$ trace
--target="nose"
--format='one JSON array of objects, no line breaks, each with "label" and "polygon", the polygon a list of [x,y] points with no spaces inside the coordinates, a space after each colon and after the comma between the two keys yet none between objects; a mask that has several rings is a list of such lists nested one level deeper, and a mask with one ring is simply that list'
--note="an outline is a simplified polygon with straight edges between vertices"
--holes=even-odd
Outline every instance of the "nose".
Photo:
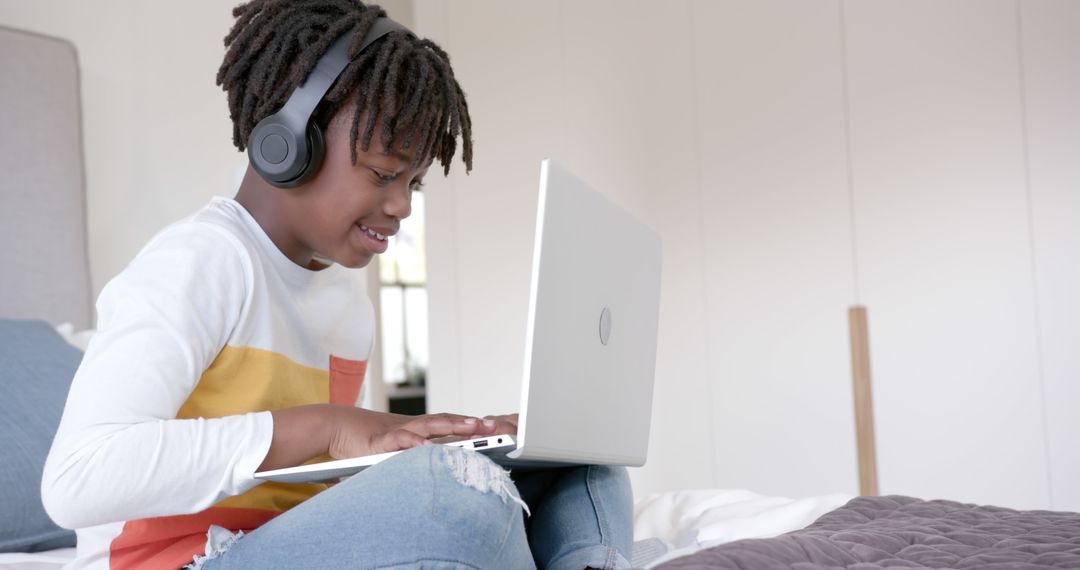
[{"label": "nose", "polygon": [[400,220],[408,217],[411,213],[411,207],[412,191],[407,184],[399,184],[393,184],[392,189],[386,194],[386,198],[383,205],[384,212],[389,216]]}]

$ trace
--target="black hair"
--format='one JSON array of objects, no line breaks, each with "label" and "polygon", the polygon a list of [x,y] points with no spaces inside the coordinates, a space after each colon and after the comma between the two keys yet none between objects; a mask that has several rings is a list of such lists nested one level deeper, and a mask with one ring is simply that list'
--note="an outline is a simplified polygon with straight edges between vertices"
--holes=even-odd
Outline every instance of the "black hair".
[{"label": "black hair", "polygon": [[[438,159],[448,174],[459,136],[462,140],[462,156],[467,172],[472,168],[471,122],[464,93],[453,74],[448,55],[435,43],[397,30],[375,42],[345,68],[316,111],[323,127],[347,100],[355,101],[350,138],[352,162],[356,162],[357,148],[368,151],[378,119],[383,123],[378,139],[387,154],[394,140],[403,135],[402,149],[415,148],[412,167],[429,159]],[[227,93],[235,147],[242,151],[254,126],[263,118],[280,109],[294,89],[301,85],[333,41],[345,33],[352,36],[348,52],[352,57],[375,19],[387,15],[382,8],[352,0],[252,0],[233,9],[235,24],[224,40],[227,51],[216,81]]]}]

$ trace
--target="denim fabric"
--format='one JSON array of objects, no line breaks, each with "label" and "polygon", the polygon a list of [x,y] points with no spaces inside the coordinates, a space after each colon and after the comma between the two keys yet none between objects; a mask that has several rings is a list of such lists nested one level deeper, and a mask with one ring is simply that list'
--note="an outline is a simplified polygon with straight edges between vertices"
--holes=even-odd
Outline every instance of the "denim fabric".
[{"label": "denim fabric", "polygon": [[584,466],[572,468],[516,472],[513,477],[522,497],[531,509],[531,516],[526,519],[526,531],[537,567],[546,569],[629,568],[633,539],[632,519],[633,505],[629,477],[625,468],[606,466]]},{"label": "denim fabric", "polygon": [[[585,467],[521,473],[511,480],[487,458],[472,451],[431,444],[413,449],[368,469],[311,498],[236,541],[228,549],[203,563],[203,570],[265,568],[407,568],[454,569],[609,568],[628,568],[632,536],[632,500],[625,468]],[[520,503],[524,499],[533,515],[527,517]]]}]

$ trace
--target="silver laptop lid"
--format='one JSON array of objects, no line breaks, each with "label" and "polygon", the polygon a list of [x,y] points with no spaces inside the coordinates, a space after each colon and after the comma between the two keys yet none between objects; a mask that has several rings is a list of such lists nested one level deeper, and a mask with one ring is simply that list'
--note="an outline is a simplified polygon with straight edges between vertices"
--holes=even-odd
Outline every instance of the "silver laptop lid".
[{"label": "silver laptop lid", "polygon": [[659,307],[661,241],[651,230],[549,159],[542,162],[527,325],[518,450],[511,454],[514,458],[603,464],[642,465],[646,461],[651,415]]}]

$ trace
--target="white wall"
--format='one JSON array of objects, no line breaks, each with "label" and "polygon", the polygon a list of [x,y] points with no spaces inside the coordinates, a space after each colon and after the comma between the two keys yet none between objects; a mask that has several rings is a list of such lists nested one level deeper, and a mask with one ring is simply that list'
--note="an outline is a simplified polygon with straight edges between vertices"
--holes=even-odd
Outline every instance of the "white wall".
[{"label": "white wall", "polygon": [[1045,403],[1050,493],[1054,507],[1080,511],[1080,462],[1076,434],[1080,434],[1080,414],[1076,413],[1080,399],[1080,303],[1076,302],[1080,288],[1080,155],[1080,49],[1076,49],[1080,32],[1080,2],[1068,0],[1022,3],[1017,23],[1021,50],[1022,97],[1025,122],[1032,258],[1036,291],[1035,299],[1041,373]]},{"label": "white wall", "polygon": [[767,493],[793,496],[857,490],[846,312],[853,296],[848,197],[844,163],[843,99],[838,17],[834,5],[794,0],[789,2],[692,3],[698,102],[695,109],[701,165],[700,212],[706,224],[700,252],[706,269],[706,312],[694,313],[706,319],[716,446],[715,475],[718,485],[750,488]]},{"label": "white wall", "polygon": [[[483,413],[517,405],[538,161],[550,154],[660,232],[666,245],[650,464],[633,472],[637,492],[703,486],[742,487],[786,496],[857,490],[845,308],[859,301],[869,309],[881,491],[1025,507],[1080,509],[1077,408],[1080,404],[1079,301],[1080,179],[1077,169],[1080,35],[1077,2],[991,0],[840,2],[836,0],[629,2],[442,2],[415,0],[417,30],[443,43],[470,98],[476,136],[476,173],[428,184],[432,342],[429,407]],[[703,441],[702,450],[671,444],[681,434]]]},{"label": "white wall", "polygon": [[[1025,165],[1015,2],[965,0],[948,2],[846,3],[853,178],[862,301],[870,308],[876,395],[879,399],[877,419],[881,488],[919,496],[933,495],[972,501],[991,499],[1022,506],[1049,506],[1047,457],[1040,386]],[[1024,468],[1001,469],[1003,458]]]},{"label": "white wall", "polygon": [[235,173],[245,158],[231,146],[231,126],[224,94],[213,82],[224,51],[222,40],[231,24],[231,3],[203,2],[163,4],[127,1],[108,4],[44,0],[32,2],[0,2],[0,24],[69,39],[76,45],[81,68],[90,260],[95,297],[107,281],[122,269],[144,243],[161,227],[194,211],[213,195],[233,195]]},{"label": "white wall", "polygon": [[[90,260],[94,297],[111,277],[118,273],[158,229],[195,211],[215,195],[233,196],[247,158],[232,146],[232,130],[225,93],[215,84],[215,75],[224,55],[223,39],[233,23],[231,8],[240,2],[209,0],[169,3],[122,0],[106,3],[36,0],[32,2],[0,1],[0,24],[68,39],[76,45],[81,68]],[[404,0],[383,2],[392,16],[410,22],[412,5]]]}]

